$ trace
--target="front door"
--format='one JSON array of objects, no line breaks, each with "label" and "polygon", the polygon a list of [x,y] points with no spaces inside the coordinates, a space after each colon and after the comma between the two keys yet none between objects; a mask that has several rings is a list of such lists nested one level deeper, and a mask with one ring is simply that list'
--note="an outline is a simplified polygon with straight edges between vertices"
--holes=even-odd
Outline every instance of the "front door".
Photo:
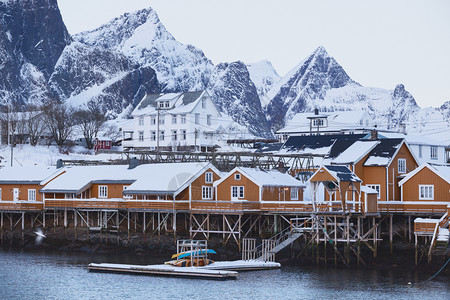
[{"label": "front door", "polygon": [[19,199],[19,189],[17,188],[13,188],[13,201],[18,201]]}]

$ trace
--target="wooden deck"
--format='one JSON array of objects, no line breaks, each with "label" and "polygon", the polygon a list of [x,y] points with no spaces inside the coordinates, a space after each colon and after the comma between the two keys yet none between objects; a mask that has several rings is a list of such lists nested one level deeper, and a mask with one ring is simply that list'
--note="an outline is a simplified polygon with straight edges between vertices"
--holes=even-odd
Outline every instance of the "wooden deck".
[{"label": "wooden deck", "polygon": [[439,215],[443,215],[448,210],[447,205],[448,207],[448,202],[436,202],[430,201],[427,203],[424,201],[405,202],[399,201],[378,201],[378,208],[380,212],[405,213],[430,213]]},{"label": "wooden deck", "polygon": [[0,201],[0,210],[15,210],[22,211],[39,210],[43,210],[44,208],[44,204],[43,202],[33,201]]}]

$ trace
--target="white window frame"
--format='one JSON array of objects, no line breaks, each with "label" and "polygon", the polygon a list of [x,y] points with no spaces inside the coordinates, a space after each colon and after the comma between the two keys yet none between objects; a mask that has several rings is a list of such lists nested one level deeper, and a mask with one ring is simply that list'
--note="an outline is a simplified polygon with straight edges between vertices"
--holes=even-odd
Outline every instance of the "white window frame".
[{"label": "white window frame", "polygon": [[144,124],[144,116],[140,116],[139,119],[138,124],[139,122],[139,126],[143,126]]},{"label": "white window frame", "polygon": [[399,174],[403,174],[406,173],[406,159],[398,159],[398,172]]},{"label": "white window frame", "polygon": [[36,189],[28,189],[28,201],[36,201]]},{"label": "white window frame", "polygon": [[245,191],[244,186],[231,186],[231,200],[237,200],[244,199],[245,197]]},{"label": "white window frame", "polygon": [[237,180],[241,180],[241,174],[239,173],[235,173],[234,175],[234,179]]},{"label": "white window frame", "polygon": [[177,115],[172,115],[172,124],[177,124]]},{"label": "white window frame", "polygon": [[171,136],[172,141],[176,141],[177,139],[177,130],[172,130],[172,138]]},{"label": "white window frame", "polygon": [[202,186],[202,200],[212,200],[213,198],[213,187],[209,186]]},{"label": "white window frame", "polygon": [[[131,195],[123,195],[123,198],[126,199],[132,199],[133,196]],[[129,186],[123,186],[123,191],[127,190]]]},{"label": "white window frame", "polygon": [[434,200],[434,185],[419,185],[419,200]]},{"label": "white window frame", "polygon": [[165,115],[160,115],[159,119],[159,123],[160,125],[164,125],[165,123]]},{"label": "white window frame", "polygon": [[378,192],[377,197],[377,199],[380,199],[381,191],[380,193],[381,187],[381,185],[379,184],[366,184],[366,186],[375,190]]},{"label": "white window frame", "polygon": [[205,175],[205,183],[213,183],[213,172],[206,172]]},{"label": "white window frame", "polygon": [[202,98],[201,102],[202,100],[202,108],[205,109],[206,109],[206,102],[205,98]]},{"label": "white window frame", "polygon": [[151,141],[156,141],[156,131],[151,131],[150,133],[150,137]]},{"label": "white window frame", "polygon": [[180,117],[180,123],[182,124],[186,124],[186,114],[182,114]]},{"label": "white window frame", "polygon": [[186,135],[186,130],[184,129],[185,130],[181,130],[181,140],[186,140],[187,136]]},{"label": "white window frame", "polygon": [[166,101],[165,104],[165,108],[169,108],[170,106],[169,101]]},{"label": "white window frame", "polygon": [[138,136],[138,138],[139,142],[143,142],[144,140],[144,131],[139,131]]},{"label": "white window frame", "polygon": [[212,116],[211,115],[207,115],[207,125],[210,126],[211,126],[212,122],[211,124],[211,118]]},{"label": "white window frame", "polygon": [[200,116],[200,114],[199,113],[195,113],[194,118],[195,116],[195,124],[199,124],[200,120],[199,122]]},{"label": "white window frame", "polygon": [[164,141],[165,139],[165,131],[163,130],[161,131],[160,132],[160,138],[159,136],[160,141]]},{"label": "white window frame", "polygon": [[437,160],[438,158],[438,147],[436,146],[430,146],[430,159],[432,159]]},{"label": "white window frame", "polygon": [[299,188],[293,187],[291,187],[290,190],[290,199],[293,200],[299,200],[298,194],[299,192]]},{"label": "white window frame", "polygon": [[108,198],[108,186],[106,185],[99,185],[98,188],[98,198],[103,198],[101,199]]},{"label": "white window frame", "polygon": [[156,116],[151,116],[151,119],[150,124],[152,125],[156,125]]},{"label": "white window frame", "polygon": [[158,103],[159,105],[158,104],[159,108],[164,108],[165,103],[162,101],[161,101]]}]

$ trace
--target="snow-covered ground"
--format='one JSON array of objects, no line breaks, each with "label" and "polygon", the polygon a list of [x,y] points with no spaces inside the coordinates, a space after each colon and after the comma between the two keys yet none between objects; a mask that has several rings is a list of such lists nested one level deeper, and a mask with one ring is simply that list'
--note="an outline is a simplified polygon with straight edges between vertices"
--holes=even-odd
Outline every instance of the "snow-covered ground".
[{"label": "snow-covered ground", "polygon": [[[58,159],[67,160],[99,160],[104,161],[122,158],[119,154],[101,154],[95,155],[93,151],[89,151],[85,148],[76,146],[71,149],[68,154],[62,153],[60,152],[58,147],[54,146],[36,146],[34,147],[30,145],[18,145],[13,148],[13,166],[31,166],[35,165],[48,166],[55,166]],[[11,147],[4,145],[0,145],[0,167],[11,165]]]}]

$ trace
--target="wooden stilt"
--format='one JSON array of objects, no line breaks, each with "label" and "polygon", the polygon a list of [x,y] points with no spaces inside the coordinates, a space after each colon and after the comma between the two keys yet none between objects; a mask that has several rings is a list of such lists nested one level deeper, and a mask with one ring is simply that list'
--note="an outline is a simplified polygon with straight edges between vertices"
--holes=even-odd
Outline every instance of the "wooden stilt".
[{"label": "wooden stilt", "polygon": [[374,247],[373,253],[373,257],[376,258],[377,256],[377,246],[378,226],[376,226],[376,220],[374,216],[373,219],[373,227],[375,227],[373,233],[373,249]]},{"label": "wooden stilt", "polygon": [[361,257],[360,254],[360,248],[361,241],[360,243],[361,231],[361,217],[358,216],[357,223],[357,264],[359,267]]},{"label": "wooden stilt", "polygon": [[334,216],[334,251],[335,249],[334,254],[334,262],[336,266],[337,264],[337,218],[338,217]]},{"label": "wooden stilt", "polygon": [[418,244],[417,235],[415,235],[415,264],[417,267],[418,263]]},{"label": "wooden stilt", "polygon": [[22,246],[24,242],[24,237],[25,221],[25,214],[26,213],[22,212],[22,220],[21,218],[22,224],[21,223],[22,227],[21,225],[22,229],[21,227],[22,230]]},{"label": "wooden stilt", "polygon": [[120,245],[120,223],[119,216],[119,212],[118,210],[116,214],[116,218],[117,234],[117,244]]},{"label": "wooden stilt", "polygon": [[74,225],[75,233],[75,240],[77,240],[77,224],[78,226],[77,221],[77,214],[76,210],[73,210]]},{"label": "wooden stilt", "polygon": [[351,263],[350,262],[350,218],[348,215],[346,218],[347,223],[346,234],[347,238],[346,253],[347,264]]},{"label": "wooden stilt", "polygon": [[389,231],[390,243],[390,252],[392,256],[393,253],[393,215],[390,215]]},{"label": "wooden stilt", "polygon": [[43,215],[43,222],[42,225],[43,223],[43,228],[47,227],[46,226],[46,212],[44,209],[42,213]]},{"label": "wooden stilt", "polygon": [[174,239],[176,242],[177,234],[177,213],[175,212],[173,212],[173,229]]},{"label": "wooden stilt", "polygon": [[3,226],[4,216],[2,211],[0,214],[0,224],[1,222],[0,227],[0,243],[3,244]]},{"label": "wooden stilt", "polygon": [[130,236],[130,213],[128,210],[127,215],[127,228],[128,238],[128,242],[129,244]]},{"label": "wooden stilt", "polygon": [[[328,239],[326,234],[324,234],[324,260],[325,266],[327,263],[327,247]],[[327,226],[328,226],[327,222],[327,218],[325,215],[324,220],[324,231],[327,232]]]}]

